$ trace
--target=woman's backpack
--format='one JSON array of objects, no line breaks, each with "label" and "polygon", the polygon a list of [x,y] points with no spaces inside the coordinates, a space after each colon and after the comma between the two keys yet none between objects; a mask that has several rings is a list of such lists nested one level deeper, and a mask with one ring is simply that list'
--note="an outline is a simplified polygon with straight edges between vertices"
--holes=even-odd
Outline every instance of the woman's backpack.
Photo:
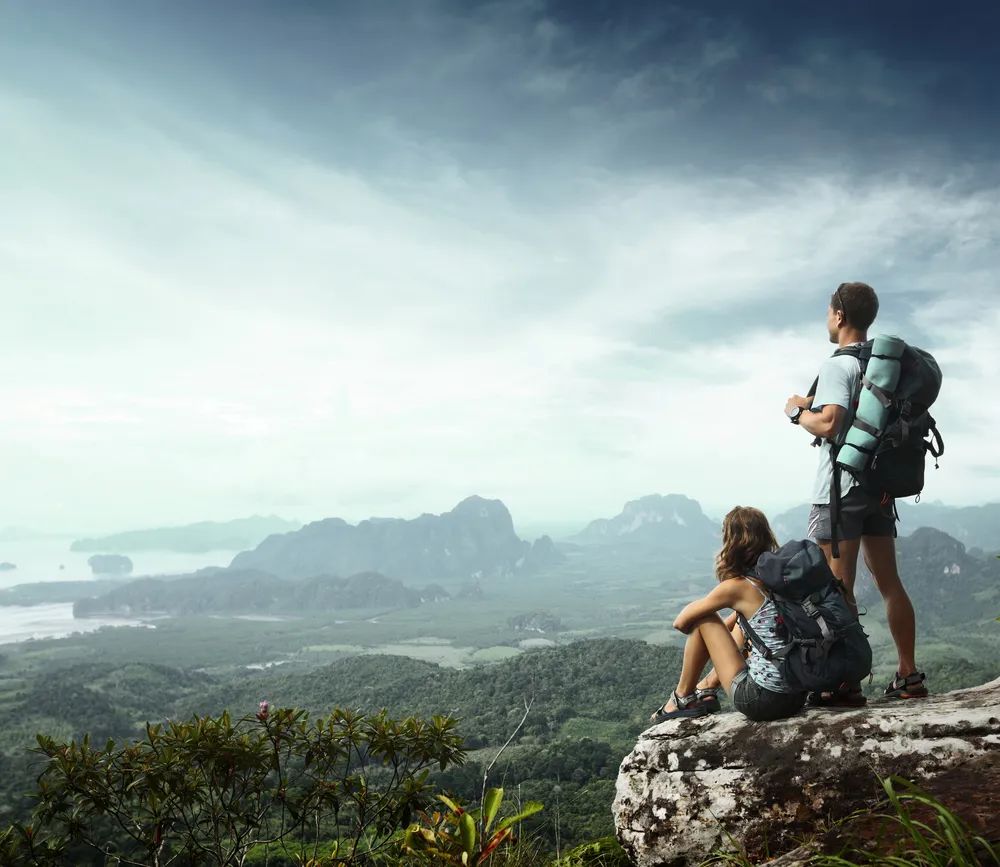
[{"label": "woman's backpack", "polygon": [[771,650],[742,615],[738,615],[740,626],[746,636],[761,655],[777,664],[782,675],[790,686],[807,691],[835,690],[843,684],[858,683],[871,673],[872,652],[867,638],[839,580],[835,577],[819,547],[810,540],[788,542],[777,551],[763,553],[756,564],[755,576],[778,611],[778,632],[788,642],[777,650]]}]

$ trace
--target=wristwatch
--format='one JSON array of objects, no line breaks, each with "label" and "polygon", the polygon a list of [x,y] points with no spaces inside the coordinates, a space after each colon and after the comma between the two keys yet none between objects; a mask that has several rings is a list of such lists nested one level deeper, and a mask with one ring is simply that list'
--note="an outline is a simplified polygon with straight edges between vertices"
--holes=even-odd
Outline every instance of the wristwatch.
[{"label": "wristwatch", "polygon": [[804,410],[801,406],[797,406],[794,410],[789,416],[791,423],[796,424],[796,425],[800,423],[800,417]]}]

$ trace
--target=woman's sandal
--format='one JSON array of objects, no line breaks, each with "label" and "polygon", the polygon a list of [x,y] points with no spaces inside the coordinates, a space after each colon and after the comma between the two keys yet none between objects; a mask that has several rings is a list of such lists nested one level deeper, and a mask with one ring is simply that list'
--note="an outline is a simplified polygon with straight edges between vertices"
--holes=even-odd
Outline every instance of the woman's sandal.
[{"label": "woman's sandal", "polygon": [[[657,724],[671,719],[682,718],[701,717],[711,712],[700,700],[697,692],[684,696],[678,696],[675,690],[670,701],[660,706],[649,718],[652,723]],[[669,711],[665,709],[671,700],[676,707]]]},{"label": "woman's sandal", "polygon": [[719,697],[720,687],[714,688],[697,688],[695,694],[698,700],[706,710],[706,713],[716,713],[721,711],[721,705]]}]

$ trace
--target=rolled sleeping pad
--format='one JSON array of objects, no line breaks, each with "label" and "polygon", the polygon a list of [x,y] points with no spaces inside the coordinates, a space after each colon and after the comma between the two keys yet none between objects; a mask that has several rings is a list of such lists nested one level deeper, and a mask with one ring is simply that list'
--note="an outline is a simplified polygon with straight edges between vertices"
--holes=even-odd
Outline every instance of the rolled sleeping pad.
[{"label": "rolled sleeping pad", "polygon": [[[854,420],[862,425],[852,424],[848,431],[838,456],[838,464],[856,472],[862,472],[867,465],[888,420],[889,407],[884,405],[873,389],[862,386]],[[877,389],[891,398],[899,380],[901,366],[900,360],[906,347],[905,342],[894,336],[879,336],[874,339],[871,357],[866,370],[866,379]]]}]

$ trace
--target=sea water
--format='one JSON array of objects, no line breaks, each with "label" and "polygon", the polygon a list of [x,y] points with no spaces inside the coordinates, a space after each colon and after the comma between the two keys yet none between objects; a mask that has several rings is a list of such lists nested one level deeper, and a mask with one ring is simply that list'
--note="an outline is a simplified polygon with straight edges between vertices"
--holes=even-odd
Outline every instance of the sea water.
[{"label": "sea water", "polygon": [[146,624],[141,621],[132,619],[108,617],[77,619],[73,617],[73,603],[47,603],[30,606],[0,606],[0,645],[35,639],[64,637],[76,633],[95,631],[104,626],[147,626],[152,629],[152,624]]},{"label": "sea water", "polygon": [[[56,581],[92,581],[94,576],[87,562],[92,552],[71,552],[72,537],[49,537],[26,540],[7,541],[0,539],[0,563],[7,562],[14,564],[17,568],[0,572],[0,590],[22,584]],[[34,606],[0,606],[0,644],[26,640],[32,638],[61,637],[76,632],[92,631],[106,625],[123,626],[143,625],[139,621],[116,618],[99,618],[73,619],[71,603],[48,603]],[[122,578],[150,575],[176,575],[190,573],[207,566],[228,566],[237,551],[212,551],[204,553],[182,553],[170,551],[142,551],[128,555],[135,565],[131,574]]]},{"label": "sea water", "polygon": [[[20,584],[51,581],[86,580],[93,578],[93,573],[87,561],[93,552],[74,552],[70,550],[73,537],[54,537],[27,540],[7,541],[0,540],[0,563],[7,562],[14,564],[16,569],[0,572],[0,589]],[[170,551],[141,551],[127,554],[134,566],[131,576],[166,574],[176,575],[191,572],[206,566],[228,566],[237,551],[213,551],[202,553],[182,553]]]}]

